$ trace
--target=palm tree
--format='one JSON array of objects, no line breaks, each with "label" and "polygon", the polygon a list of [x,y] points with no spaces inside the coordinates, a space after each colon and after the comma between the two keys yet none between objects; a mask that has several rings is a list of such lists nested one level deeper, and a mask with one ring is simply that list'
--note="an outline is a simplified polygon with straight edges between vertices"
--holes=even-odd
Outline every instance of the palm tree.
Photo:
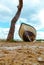
[{"label": "palm tree", "polygon": [[23,5],[23,0],[19,0],[19,5],[17,7],[18,9],[16,14],[11,21],[11,24],[9,32],[7,37],[7,41],[13,40],[14,37],[15,25],[17,21],[18,20],[21,13],[21,12]]}]

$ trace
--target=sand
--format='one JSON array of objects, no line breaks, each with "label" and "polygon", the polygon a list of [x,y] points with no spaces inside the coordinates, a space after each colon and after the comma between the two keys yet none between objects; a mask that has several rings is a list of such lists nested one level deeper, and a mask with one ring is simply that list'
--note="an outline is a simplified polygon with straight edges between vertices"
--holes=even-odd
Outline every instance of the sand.
[{"label": "sand", "polygon": [[44,42],[0,42],[0,65],[44,65]]}]

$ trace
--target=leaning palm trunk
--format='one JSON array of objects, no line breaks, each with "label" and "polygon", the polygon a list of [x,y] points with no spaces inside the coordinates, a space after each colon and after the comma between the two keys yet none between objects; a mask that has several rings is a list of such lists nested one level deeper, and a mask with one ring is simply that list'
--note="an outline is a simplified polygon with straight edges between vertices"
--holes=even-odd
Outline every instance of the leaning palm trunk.
[{"label": "leaning palm trunk", "polygon": [[23,5],[23,0],[19,0],[18,10],[16,14],[12,20],[11,23],[10,29],[7,37],[7,41],[13,40],[14,37],[15,25],[17,21],[18,20],[21,13],[21,12]]}]

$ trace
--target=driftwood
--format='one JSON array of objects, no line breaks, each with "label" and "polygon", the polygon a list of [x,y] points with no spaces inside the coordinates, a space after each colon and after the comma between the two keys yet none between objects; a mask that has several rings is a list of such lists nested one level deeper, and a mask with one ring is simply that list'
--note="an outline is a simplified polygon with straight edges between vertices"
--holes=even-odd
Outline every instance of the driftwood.
[{"label": "driftwood", "polygon": [[23,5],[23,0],[19,0],[19,5],[17,6],[18,10],[16,14],[13,18],[11,22],[11,24],[9,32],[7,37],[7,41],[13,40],[14,37],[15,25],[17,21],[18,20],[21,13],[21,12]]}]

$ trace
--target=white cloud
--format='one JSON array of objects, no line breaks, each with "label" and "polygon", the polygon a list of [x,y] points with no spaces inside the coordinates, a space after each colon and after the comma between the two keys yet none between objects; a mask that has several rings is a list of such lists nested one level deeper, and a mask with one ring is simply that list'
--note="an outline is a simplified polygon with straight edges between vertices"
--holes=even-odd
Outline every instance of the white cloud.
[{"label": "white cloud", "polygon": [[[44,1],[43,0],[23,0],[24,1],[24,9],[23,12],[26,12],[26,9],[28,12],[26,14],[30,12],[30,9],[34,9],[34,6],[36,8],[37,7],[37,9],[39,9],[39,11],[36,14],[33,14],[31,15],[31,21],[36,21],[36,20],[39,20],[39,21],[37,21],[37,24],[33,22],[33,23],[31,23],[36,29],[39,30],[39,29],[44,28],[44,7],[43,4],[44,4]],[[16,13],[16,10],[17,10],[18,0],[0,0],[0,21],[9,21],[14,15]],[[0,38],[2,38],[2,39],[5,38],[6,39],[8,32],[9,29],[6,29],[6,28],[0,28],[0,34],[2,34],[0,35]],[[21,18],[19,19],[20,22],[18,24],[21,22],[21,23],[27,23],[28,21],[26,17],[28,17],[28,16],[26,16],[23,14],[25,16],[25,18]],[[16,30],[15,30],[15,34],[16,36],[14,36],[14,38],[19,38],[19,36],[18,36],[19,25],[16,25]],[[37,38],[44,38],[44,32],[37,32]],[[36,10],[34,10],[34,13]],[[3,13],[5,16],[3,16]],[[9,14],[11,14],[9,17]],[[11,15],[13,15],[12,17]],[[6,16],[5,13],[6,13]],[[25,9],[25,8],[27,8]],[[43,7],[42,6],[43,6]],[[41,7],[41,8],[40,8]],[[43,9],[42,9],[43,8]],[[25,10],[25,11],[24,11]],[[33,11],[32,11],[33,12]],[[7,16],[8,15],[8,16]],[[7,17],[6,17],[7,16]],[[10,16],[11,16],[11,17]],[[30,24],[30,23],[29,24]],[[35,24],[35,25],[34,24]]]},{"label": "white cloud", "polygon": [[[1,22],[6,22],[7,21],[9,22],[11,18],[11,20],[15,13],[17,13],[15,12],[17,9],[16,9],[17,8],[16,5],[18,5],[18,0],[2,0],[0,1],[0,20]],[[11,2],[11,3],[10,2]],[[16,8],[15,8],[16,7]],[[14,13],[14,14],[13,13]]]},{"label": "white cloud", "polygon": [[[9,28],[0,28],[0,39],[6,39],[9,31]],[[17,39],[20,40],[22,39],[19,37],[19,33],[18,35],[20,25],[16,25],[16,27],[14,35],[14,39],[17,40]],[[36,39],[44,39],[44,32],[38,31],[37,34]]]},{"label": "white cloud", "polygon": [[3,4],[0,4],[0,21],[2,22],[6,22],[7,19],[7,22],[10,18],[11,13],[12,15],[11,9]]},{"label": "white cloud", "polygon": [[9,28],[0,28],[0,39],[6,39],[7,37],[7,33],[8,35]]},{"label": "white cloud", "polygon": [[36,29],[37,30],[44,28],[44,9],[40,9],[37,13],[31,15],[30,17],[30,21],[32,21],[32,22],[31,26],[32,24]]},{"label": "white cloud", "polygon": [[32,4],[32,6],[35,6],[40,3],[40,0],[30,0],[30,4]]},{"label": "white cloud", "polygon": [[[9,31],[9,28],[0,28],[0,39],[6,39]],[[19,29],[20,25],[17,24],[15,27],[14,39],[20,39],[21,40],[18,34],[19,34],[18,31],[19,33]]]},{"label": "white cloud", "polygon": [[18,24],[16,24],[15,28],[14,39],[16,39],[21,40],[21,39],[19,35],[19,31],[20,25]]},{"label": "white cloud", "polygon": [[40,4],[40,0],[24,0],[24,5],[28,8],[32,8],[39,5]]},{"label": "white cloud", "polygon": [[10,8],[2,4],[0,4],[0,11],[5,11],[11,13],[11,10],[9,9]]},{"label": "white cloud", "polygon": [[38,14],[38,17],[41,24],[41,27],[44,27],[44,9],[41,9]]},{"label": "white cloud", "polygon": [[13,4],[18,5],[18,0],[10,0]]},{"label": "white cloud", "polygon": [[37,31],[37,37],[35,38],[40,39],[44,39],[44,32],[39,31],[38,33]]},{"label": "white cloud", "polygon": [[9,5],[10,4],[12,6],[11,4],[17,5],[18,4],[18,0],[1,0],[0,3],[4,4],[8,4]]},{"label": "white cloud", "polygon": [[[6,8],[7,6],[8,11],[10,9],[12,13],[16,11],[18,9],[16,9],[18,5],[18,0],[1,0],[0,3],[1,4],[3,9]],[[4,4],[4,8],[3,7]],[[5,11],[6,11],[6,10],[5,9]]]},{"label": "white cloud", "polygon": [[27,19],[25,18],[20,18],[19,21],[20,19],[21,23],[27,23]]}]

